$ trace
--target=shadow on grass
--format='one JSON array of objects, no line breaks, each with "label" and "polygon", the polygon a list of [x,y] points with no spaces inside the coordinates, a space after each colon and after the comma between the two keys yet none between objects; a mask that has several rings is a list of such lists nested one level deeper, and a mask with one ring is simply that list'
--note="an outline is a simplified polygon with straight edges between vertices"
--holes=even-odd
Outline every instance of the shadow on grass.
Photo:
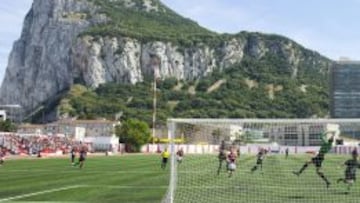
[{"label": "shadow on grass", "polygon": [[347,195],[350,193],[347,191],[343,191],[345,192],[335,192],[332,194],[339,195]]},{"label": "shadow on grass", "polygon": [[306,197],[297,195],[292,195],[290,196],[286,196],[290,199],[303,199]]}]

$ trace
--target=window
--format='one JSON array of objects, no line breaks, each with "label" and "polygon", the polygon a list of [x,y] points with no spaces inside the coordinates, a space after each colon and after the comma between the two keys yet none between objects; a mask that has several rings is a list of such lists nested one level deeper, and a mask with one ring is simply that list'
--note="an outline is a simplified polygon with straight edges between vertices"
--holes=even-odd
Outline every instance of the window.
[{"label": "window", "polygon": [[293,141],[298,139],[297,126],[285,126],[284,131],[284,140],[291,140]]},{"label": "window", "polygon": [[284,135],[284,139],[287,140],[297,140],[298,139],[298,135],[295,133],[285,133]]},{"label": "window", "polygon": [[295,126],[286,126],[285,129],[286,134],[287,133],[292,133],[290,132],[294,133],[297,132],[297,127]]},{"label": "window", "polygon": [[[269,138],[269,133],[265,132],[263,135],[263,138]],[[110,129],[109,128],[109,130],[110,130]]]},{"label": "window", "polygon": [[310,133],[309,135],[309,139],[312,140],[320,140],[321,136],[321,134],[319,133]]},{"label": "window", "polygon": [[321,134],[324,130],[324,126],[322,125],[319,125],[315,126],[310,126],[309,129],[309,140],[315,141],[316,140],[320,140],[321,136]]}]

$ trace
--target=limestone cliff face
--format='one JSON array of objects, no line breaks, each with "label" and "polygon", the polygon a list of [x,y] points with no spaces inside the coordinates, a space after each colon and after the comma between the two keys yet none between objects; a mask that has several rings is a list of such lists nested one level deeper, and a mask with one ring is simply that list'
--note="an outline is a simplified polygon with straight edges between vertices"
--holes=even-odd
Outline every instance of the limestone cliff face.
[{"label": "limestone cliff face", "polygon": [[[80,81],[90,87],[96,87],[100,84],[108,82],[130,83],[134,84],[155,73],[158,78],[174,77],[181,79],[195,79],[205,75],[217,68],[223,69],[241,61],[246,56],[257,58],[261,58],[267,53],[271,53],[281,55],[292,64],[290,68],[295,77],[301,61],[307,61],[315,66],[318,64],[329,63],[329,61],[316,58],[314,53],[309,51],[310,57],[304,55],[297,44],[290,40],[272,41],[259,34],[249,34],[245,36],[235,35],[217,46],[211,46],[204,44],[199,44],[198,46],[184,47],[165,41],[156,41],[142,42],[137,39],[124,36],[101,36],[79,35],[89,27],[109,21],[107,17],[99,12],[99,8],[87,0],[34,0],[32,7],[25,19],[20,39],[15,42],[9,58],[9,62],[4,80],[0,90],[1,103],[19,103],[29,112],[48,99],[67,89],[75,82]],[[145,11],[156,11],[158,7],[152,7],[148,0],[144,0]],[[131,6],[131,0],[127,0],[127,5]]]},{"label": "limestone cliff face", "polygon": [[73,54],[71,49],[78,34],[90,26],[98,23],[102,23],[106,21],[106,16],[96,14],[97,8],[86,1],[70,0],[56,0],[52,1],[46,0],[34,0],[32,7],[25,19],[20,39],[15,42],[9,58],[9,63],[7,67],[5,77],[0,91],[1,103],[12,104],[21,104],[25,110],[30,110],[72,84],[73,63],[72,58]]},{"label": "limestone cliff face", "polygon": [[[279,42],[276,44],[266,44],[265,39],[258,37],[235,37],[216,47],[212,47],[202,44],[197,47],[180,47],[171,43],[158,41],[143,43],[136,39],[125,37],[102,37],[84,36],[79,38],[72,48],[73,58],[74,63],[72,69],[74,72],[73,77],[82,79],[87,86],[97,87],[99,84],[107,82],[135,83],[143,80],[144,76],[148,75],[152,75],[154,70],[156,76],[163,79],[167,77],[173,77],[186,80],[198,78],[207,74],[218,68],[223,69],[241,61],[245,55],[256,58],[262,58],[266,53],[282,54],[291,65],[294,78],[296,76],[299,64],[303,60],[308,60],[299,49],[297,44],[289,40],[286,42]],[[311,61],[314,65],[329,62],[315,59]]]},{"label": "limestone cliff face", "polygon": [[192,79],[200,77],[212,71],[216,66],[216,62],[214,53],[214,49],[205,46],[201,48],[194,47],[185,49],[180,52],[178,47],[166,42],[154,41],[155,42],[142,43],[135,39],[124,37],[113,37],[95,38],[90,36],[86,36],[78,39],[76,44],[72,47],[74,55],[74,77],[78,77],[83,79],[86,85],[96,87],[102,83],[108,82],[135,83],[143,80],[144,76],[149,75],[153,75],[154,70],[157,78],[175,77],[179,79]]}]

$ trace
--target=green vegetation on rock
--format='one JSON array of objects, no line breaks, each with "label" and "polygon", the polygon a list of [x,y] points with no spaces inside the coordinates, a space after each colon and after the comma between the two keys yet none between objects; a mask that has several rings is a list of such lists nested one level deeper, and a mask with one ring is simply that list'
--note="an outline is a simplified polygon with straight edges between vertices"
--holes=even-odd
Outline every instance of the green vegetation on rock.
[{"label": "green vegetation on rock", "polygon": [[[99,7],[98,14],[105,14],[108,19],[107,23],[94,26],[85,31],[82,35],[127,37],[144,42],[158,40],[164,42],[170,42],[178,46],[178,50],[192,50],[202,46],[207,46],[214,50],[214,55],[216,59],[215,70],[206,76],[190,81],[179,81],[173,78],[168,78],[162,81],[157,81],[157,125],[165,125],[166,119],[170,117],[200,118],[298,118],[321,117],[327,116],[329,111],[328,69],[332,62],[319,54],[306,49],[297,43],[279,35],[245,32],[240,32],[236,34],[219,34],[208,30],[200,26],[195,22],[179,15],[164,5],[158,0],[151,0],[151,6],[146,7],[143,0],[122,1],[110,0],[89,0]],[[69,92],[59,101],[58,112],[63,116],[76,117],[80,119],[91,119],[101,117],[112,119],[119,114],[123,120],[133,118],[145,121],[152,127],[153,100],[152,83],[150,76],[144,75],[145,81],[134,85],[110,83],[103,84],[94,90],[80,85],[81,79],[73,81],[78,84],[73,86]],[[241,57],[233,56],[239,62],[229,67],[221,64],[224,60],[224,49],[232,40],[236,38],[234,46],[241,45],[235,54],[243,53]],[[120,48],[117,52],[122,53]]]},{"label": "green vegetation on rock", "polygon": [[[276,56],[267,56],[259,60],[247,56],[241,63],[221,71],[215,71],[209,75],[195,81],[178,81],[172,77],[161,81],[157,81],[157,114],[158,124],[165,125],[167,118],[172,117],[195,118],[298,118],[323,117],[328,114],[328,75],[314,71],[304,63],[298,68],[305,71],[295,76],[286,67],[290,64]],[[106,117],[113,118],[115,113],[123,112],[122,119],[134,118],[146,121],[150,126],[152,122],[153,102],[152,81],[145,81],[135,85],[125,84],[104,84],[94,90],[81,88],[77,84],[63,100],[66,105],[60,106],[64,113],[68,113],[73,116],[77,115],[81,118]],[[224,81],[214,89],[214,84],[220,80]],[[195,93],[188,90],[195,85]],[[71,112],[65,112],[67,108]],[[207,91],[212,87],[212,91]]]},{"label": "green vegetation on rock", "polygon": [[133,6],[127,6],[125,1],[93,0],[92,1],[101,8],[100,12],[106,15],[110,19],[110,22],[92,27],[82,34],[106,36],[126,36],[135,38],[141,41],[159,40],[175,42],[181,45],[188,46],[198,42],[219,42],[219,35],[200,26],[195,22],[179,15],[167,7],[157,0],[152,0],[152,3],[156,10],[145,11],[144,5],[142,0],[138,1],[133,1]]}]

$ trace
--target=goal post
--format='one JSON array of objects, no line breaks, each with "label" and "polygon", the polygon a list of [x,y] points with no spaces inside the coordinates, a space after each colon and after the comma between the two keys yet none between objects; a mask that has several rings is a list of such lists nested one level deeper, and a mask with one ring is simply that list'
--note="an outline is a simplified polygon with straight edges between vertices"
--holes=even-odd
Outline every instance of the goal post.
[{"label": "goal post", "polygon": [[177,169],[175,161],[175,157],[176,153],[175,148],[175,136],[176,138],[175,131],[176,123],[174,122],[169,122],[168,125],[168,138],[170,142],[170,147],[171,159],[170,164],[171,162],[170,170],[171,168],[170,176],[169,195],[169,202],[173,203],[174,201],[175,192],[176,186],[176,181],[177,175],[176,177]]},{"label": "goal post", "polygon": [[[181,202],[295,202],[330,202],[336,200],[343,202],[353,202],[357,200],[356,195],[360,195],[360,185],[355,185],[353,190],[347,192],[347,183],[336,184],[336,180],[343,177],[345,169],[340,167],[347,160],[351,158],[350,154],[354,149],[358,150],[358,145],[360,137],[360,119],[168,119],[167,123],[168,131],[168,147],[170,154],[170,178],[168,190],[162,202],[176,203]],[[326,154],[321,170],[331,182],[331,187],[327,188],[323,181],[316,172],[314,164],[310,164],[305,173],[298,177],[292,173],[299,170],[304,164],[315,156],[324,140],[328,140],[334,134],[334,141],[330,152]],[[235,169],[230,169],[231,153],[236,154]],[[180,149],[184,151],[184,158],[182,162],[177,162],[177,153]],[[258,159],[261,151],[265,153],[260,166]],[[353,195],[344,196],[345,192],[353,193]],[[183,140],[183,144],[174,141],[179,139]],[[220,158],[223,152],[225,159]]]}]

